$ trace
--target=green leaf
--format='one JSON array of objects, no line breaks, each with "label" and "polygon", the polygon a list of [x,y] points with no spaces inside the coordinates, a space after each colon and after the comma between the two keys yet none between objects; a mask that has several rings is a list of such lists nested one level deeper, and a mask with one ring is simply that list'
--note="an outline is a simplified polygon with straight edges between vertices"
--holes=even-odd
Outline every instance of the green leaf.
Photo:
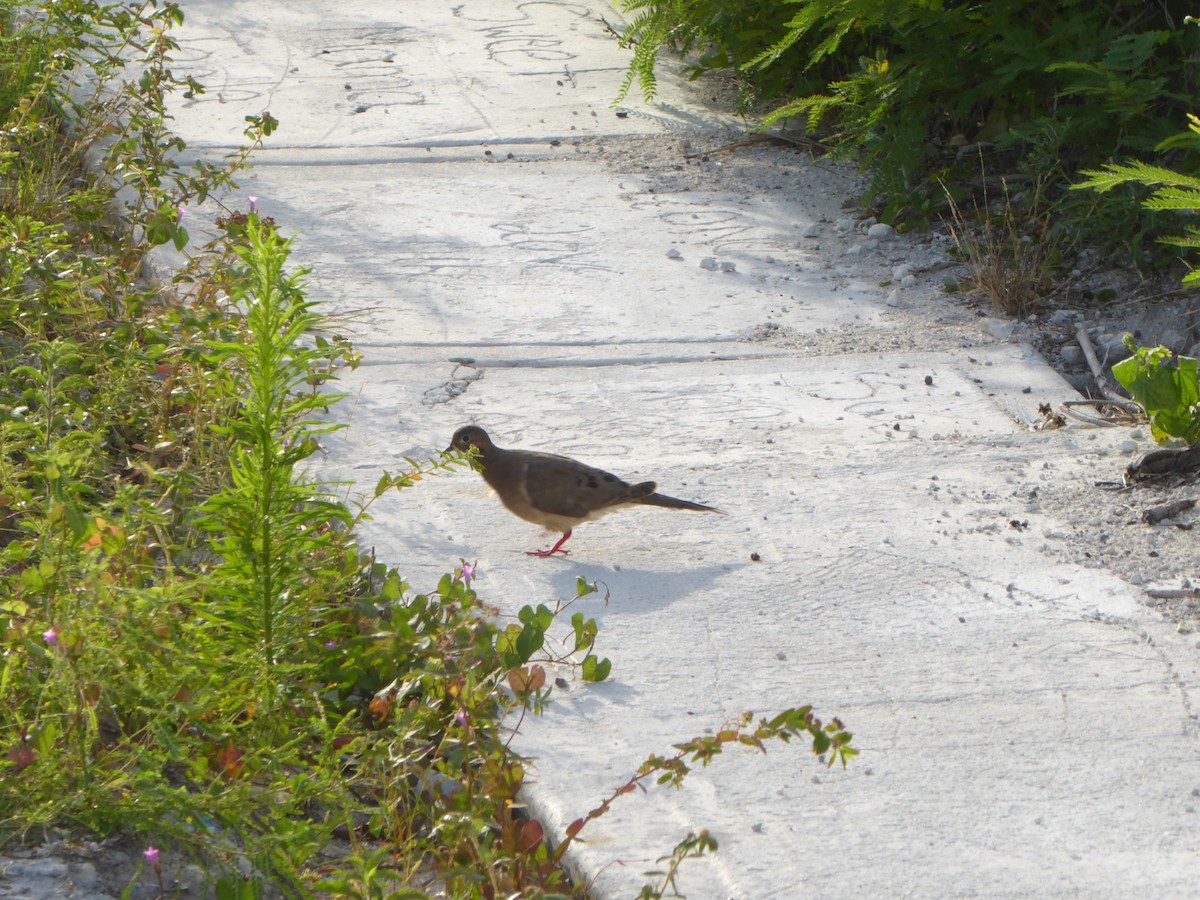
[{"label": "green leaf", "polygon": [[378,498],[384,494],[391,486],[393,482],[391,476],[385,471],[375,486],[374,496]]},{"label": "green leaf", "polygon": [[582,677],[585,682],[600,682],[605,680],[609,676],[612,667],[611,662],[607,657],[601,660],[592,654],[589,654],[584,660],[582,666]]},{"label": "green leaf", "polygon": [[1175,436],[1193,442],[1200,436],[1200,421],[1196,408],[1200,400],[1200,386],[1197,375],[1197,360],[1187,357],[1174,358],[1169,349],[1161,347],[1155,349],[1137,348],[1131,357],[1115,365],[1112,370],[1115,377],[1130,394],[1145,410],[1150,419],[1152,434],[1160,444]]},{"label": "green leaf", "polygon": [[527,662],[542,648],[544,642],[544,630],[539,628],[535,625],[531,624],[522,629],[515,643],[515,649],[522,665]]},{"label": "green leaf", "polygon": [[573,652],[577,652],[589,648],[593,645],[598,632],[598,626],[594,618],[585,620],[583,613],[575,613],[571,620],[575,638],[575,644]]},{"label": "green leaf", "polygon": [[32,744],[36,752],[43,757],[51,754],[60,734],[59,726],[53,722],[48,722],[32,734]]},{"label": "green leaf", "polygon": [[397,572],[393,570],[388,575],[381,587],[379,593],[380,598],[389,602],[393,602],[397,600],[402,596],[403,590],[402,582]]}]

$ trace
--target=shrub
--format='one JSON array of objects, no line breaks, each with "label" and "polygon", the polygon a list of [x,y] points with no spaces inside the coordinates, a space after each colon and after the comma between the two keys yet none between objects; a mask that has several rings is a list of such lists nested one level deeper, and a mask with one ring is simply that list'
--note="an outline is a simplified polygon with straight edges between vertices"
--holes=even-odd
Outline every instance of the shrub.
[{"label": "shrub", "polygon": [[[762,127],[797,117],[811,130],[828,128],[844,152],[851,149],[874,168],[874,189],[885,194],[892,215],[906,206],[929,174],[954,175],[959,147],[985,141],[1005,152],[993,164],[1011,171],[1022,157],[1043,172],[1054,170],[1061,188],[1078,167],[1096,165],[1123,153],[1148,152],[1172,134],[1194,92],[1197,34],[1183,26],[1188,4],[1135,2],[1046,4],[1030,0],[1002,0],[986,4],[906,0],[765,0],[728,5],[710,0],[624,0],[621,8],[633,15],[621,38],[636,49],[625,89],[637,81],[645,93],[653,92],[653,63],[663,46],[696,51],[689,63],[692,74],[726,68],[744,80],[746,97],[773,104]],[[961,163],[970,170],[979,159],[971,154]]]}]

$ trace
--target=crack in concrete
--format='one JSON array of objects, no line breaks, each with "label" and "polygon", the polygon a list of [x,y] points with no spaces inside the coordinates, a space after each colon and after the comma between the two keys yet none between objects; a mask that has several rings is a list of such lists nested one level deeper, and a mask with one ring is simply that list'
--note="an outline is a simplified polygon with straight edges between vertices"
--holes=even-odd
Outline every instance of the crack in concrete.
[{"label": "crack in concrete", "polygon": [[435,406],[450,402],[467,391],[472,383],[483,378],[484,370],[476,366],[473,360],[465,358],[450,359],[455,365],[448,380],[441,384],[427,390],[422,397],[422,404],[428,407]]}]

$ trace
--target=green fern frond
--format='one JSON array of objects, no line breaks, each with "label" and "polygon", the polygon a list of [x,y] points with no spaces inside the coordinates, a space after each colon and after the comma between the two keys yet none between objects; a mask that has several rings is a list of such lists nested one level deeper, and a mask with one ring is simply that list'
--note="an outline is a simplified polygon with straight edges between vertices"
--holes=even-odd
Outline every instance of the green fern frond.
[{"label": "green fern frond", "polygon": [[1171,187],[1165,187],[1159,189],[1149,198],[1144,201],[1142,205],[1148,209],[1155,210],[1200,211],[1200,191],[1192,189],[1188,190]]},{"label": "green fern frond", "polygon": [[1085,176],[1085,180],[1072,186],[1075,189],[1087,188],[1103,192],[1124,184],[1162,185],[1200,190],[1200,178],[1189,176],[1161,167],[1137,161],[1119,164],[1108,164],[1100,170],[1084,170],[1081,174]]},{"label": "green fern frond", "polygon": [[1190,228],[1185,235],[1179,235],[1160,238],[1161,242],[1174,246],[1193,249],[1200,248],[1200,229]]},{"label": "green fern frond", "polygon": [[783,38],[742,65],[742,68],[747,71],[765,68],[778,60],[780,56],[794,45],[805,33],[800,29],[791,27],[789,22],[789,29]]},{"label": "green fern frond", "polygon": [[785,119],[797,117],[802,115],[806,115],[806,126],[809,131],[815,130],[829,110],[837,107],[840,102],[836,97],[825,95],[815,95],[791,101],[780,108],[773,110],[765,116],[758,130],[764,130]]},{"label": "green fern frond", "polygon": [[612,106],[618,105],[624,101],[636,81],[646,102],[651,102],[656,95],[657,87],[655,68],[658,54],[663,47],[669,45],[677,32],[686,22],[684,0],[665,3],[656,3],[651,0],[626,0],[620,5],[623,12],[641,11],[633,17],[622,31],[619,39],[623,47],[633,48],[633,57],[622,81]]},{"label": "green fern frond", "polygon": [[1101,65],[1108,70],[1125,75],[1132,75],[1140,73],[1153,56],[1157,47],[1166,42],[1170,35],[1165,31],[1149,31],[1141,33],[1125,35],[1114,40],[1102,58]]}]

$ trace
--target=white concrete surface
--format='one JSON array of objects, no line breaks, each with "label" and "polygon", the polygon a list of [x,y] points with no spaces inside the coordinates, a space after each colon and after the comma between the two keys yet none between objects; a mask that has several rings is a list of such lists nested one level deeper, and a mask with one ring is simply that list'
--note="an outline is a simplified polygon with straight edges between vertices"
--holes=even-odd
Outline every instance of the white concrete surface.
[{"label": "white concrete surface", "polygon": [[[176,110],[178,128],[195,152],[217,156],[238,141],[244,115],[268,109],[283,123],[244,185],[287,232],[295,231],[297,261],[312,268],[313,295],[341,314],[367,360],[342,386],[355,393],[321,474],[371,488],[383,471],[442,449],[458,424],[482,423],[500,444],[558,451],[728,511],[727,518],[635,510],[578,529],[566,558],[525,557],[548,538],[504,511],[472,472],[436,478],[379,502],[363,538],[421,588],[462,558],[479,561],[478,589],[504,610],[573,595],[577,575],[604,582],[612,600],[589,597],[579,607],[600,621],[599,651],[615,663],[607,684],[572,683],[513,745],[536,760],[526,798],[554,835],[625,781],[642,760],[750,710],[766,715],[804,702],[845,721],[863,755],[846,771],[824,769],[803,746],[771,746],[767,755],[734,751],[688,779],[684,789],[627,796],[585,832],[570,861],[599,897],[631,897],[685,833],[705,827],[721,841],[716,856],[684,865],[678,885],[691,899],[822,896],[1193,896],[1200,881],[1200,758],[1194,709],[1200,651],[1157,621],[1115,577],[1056,561],[1063,526],[1041,511],[1036,495],[1064,479],[1114,477],[1118,435],[1077,430],[1030,433],[1038,403],[1065,400],[1071,391],[1027,346],[962,347],[887,306],[874,269],[826,269],[802,234],[841,216],[831,192],[804,189],[833,174],[786,150],[754,150],[775,181],[759,190],[730,189],[711,168],[712,190],[668,190],[638,171],[637,155],[680,152],[727,143],[734,121],[711,112],[664,69],[660,103],[609,110],[627,61],[599,20],[617,17],[598,0],[319,3],[188,0],[182,58],[210,92]],[[794,341],[738,340],[764,322],[788,328]],[[732,274],[700,268],[704,256],[736,264]]]}]

